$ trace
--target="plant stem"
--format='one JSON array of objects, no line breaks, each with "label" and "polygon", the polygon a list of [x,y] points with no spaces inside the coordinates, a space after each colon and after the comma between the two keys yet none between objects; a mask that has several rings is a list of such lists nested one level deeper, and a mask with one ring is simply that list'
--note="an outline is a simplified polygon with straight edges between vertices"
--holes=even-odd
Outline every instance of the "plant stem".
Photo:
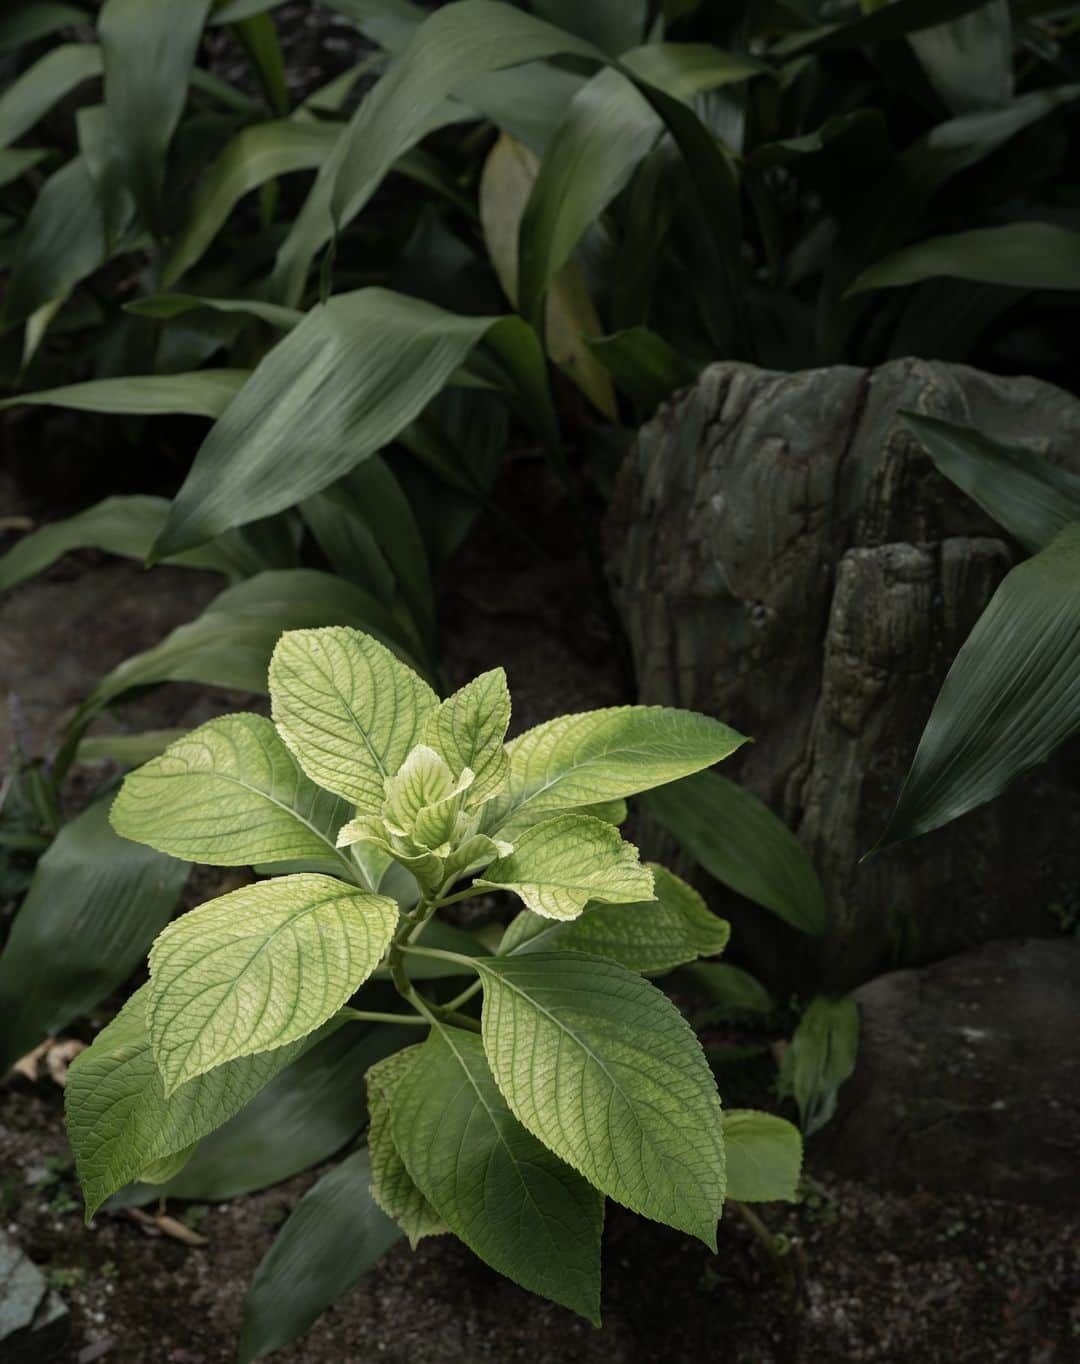
[{"label": "plant stem", "polygon": [[438,909],[475,897],[478,893],[471,886],[452,895],[442,898],[437,899],[432,902],[432,909]]},{"label": "plant stem", "polygon": [[450,1011],[456,1011],[460,1009],[462,1005],[475,996],[482,988],[482,980],[478,979],[457,996],[442,1007]]},{"label": "plant stem", "polygon": [[405,953],[429,957],[467,966],[472,970],[479,970],[476,960],[465,955],[444,950],[410,945],[402,944],[400,950]]},{"label": "plant stem", "polygon": [[418,1013],[413,1015],[384,1012],[363,1011],[346,1006],[338,1011],[338,1016],[353,1021],[429,1026],[429,1020]]}]

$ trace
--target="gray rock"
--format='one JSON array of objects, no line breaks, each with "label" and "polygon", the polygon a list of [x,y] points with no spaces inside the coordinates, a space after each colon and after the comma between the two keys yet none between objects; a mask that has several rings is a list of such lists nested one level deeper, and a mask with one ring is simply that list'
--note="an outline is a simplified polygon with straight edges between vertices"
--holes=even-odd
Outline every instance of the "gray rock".
[{"label": "gray rock", "polygon": [[922,1186],[938,1192],[967,1192],[1025,1201],[1074,1202],[1080,1197],[1080,1049],[1076,1044],[1076,1024],[1080,1002],[1080,940],[1061,938],[1054,940],[1002,940],[927,967],[889,973],[855,991],[860,1017],[860,1045],[856,1073],[841,1090],[837,1114],[809,1145],[812,1162],[854,1177],[903,1188]]},{"label": "gray rock", "polygon": [[0,1230],[0,1359],[5,1364],[32,1364],[55,1357],[67,1339],[70,1324],[67,1308],[55,1290],[51,1289],[41,1271],[6,1233]]},{"label": "gray rock", "polygon": [[[948,667],[1000,580],[1020,555],[1000,529],[937,472],[898,416],[904,408],[968,423],[1080,470],[1080,401],[1038,380],[996,378],[960,366],[903,359],[871,371],[847,367],[780,375],[733,363],[715,365],[644,428],[620,478],[607,529],[609,573],[635,656],[642,701],[688,706],[720,716],[757,740],[724,766],[797,831],[822,876],[831,915],[822,964],[827,982],[844,987],[894,965],[930,960],[995,937],[1054,932],[1047,907],[1076,876],[1073,854],[1080,828],[1080,795],[1061,758],[1032,774],[991,805],[932,835],[858,864],[883,828]],[[775,971],[809,955],[760,914],[736,911],[737,927],[760,965]]]}]

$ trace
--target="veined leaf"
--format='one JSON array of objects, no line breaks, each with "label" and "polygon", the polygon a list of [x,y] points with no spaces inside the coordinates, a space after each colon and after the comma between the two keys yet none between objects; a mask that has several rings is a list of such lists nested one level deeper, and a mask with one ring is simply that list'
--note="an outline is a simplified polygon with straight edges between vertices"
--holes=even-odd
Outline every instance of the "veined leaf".
[{"label": "veined leaf", "polygon": [[269,720],[255,714],[236,714],[215,718],[169,746],[165,753],[128,775],[112,807],[111,822],[121,836],[195,862],[219,866],[242,866],[295,859],[329,860],[337,865],[335,874],[353,880],[355,866],[335,848],[336,833],[352,812],[348,805],[309,781]]},{"label": "veined leaf", "polygon": [[990,0],[974,11],[910,34],[908,40],[930,83],[951,111],[957,113],[978,109],[999,107],[1013,96],[1013,30],[1008,0]]},{"label": "veined leaf", "polygon": [[83,82],[100,75],[103,69],[101,50],[94,44],[75,43],[56,46],[19,75],[0,96],[0,148],[9,146],[39,121],[47,111]]},{"label": "veined leaf", "polygon": [[1033,289],[1080,289],[1080,233],[1051,223],[1020,222],[933,238],[902,249],[865,269],[847,291],[851,295],[877,289],[902,287],[941,276],[1003,286]]},{"label": "veined leaf", "polygon": [[222,415],[248,377],[250,371],[235,369],[218,369],[184,373],[130,376],[125,378],[95,380],[16,396],[0,401],[0,411],[21,404],[56,406],[79,410],[134,415],[156,415],[179,414],[216,418]]},{"label": "veined leaf", "polygon": [[513,852],[494,861],[475,883],[478,887],[509,890],[517,894],[532,911],[548,919],[565,920],[576,918],[591,899],[610,904],[631,904],[652,898],[653,882],[651,870],[640,865],[637,847],[624,841],[616,828],[609,823],[571,812],[531,826],[516,839]]},{"label": "veined leaf", "polygon": [[1040,763],[1080,727],[1080,524],[1074,523],[1060,532],[1046,548],[1008,573],[961,649],[946,678],[885,831],[876,846],[883,847],[933,830],[997,796],[1013,779]]},{"label": "veined leaf", "polygon": [[508,763],[505,756],[504,741],[511,714],[511,701],[504,669],[497,668],[480,675],[447,698],[427,715],[422,733],[423,742],[430,745],[446,760],[456,777],[468,766],[475,776],[468,792],[468,804],[477,806],[499,790],[505,781]]},{"label": "veined leaf", "polygon": [[462,0],[435,13],[420,26],[394,64],[367,95],[319,173],[311,193],[278,254],[273,284],[283,302],[298,299],[312,259],[329,238],[360,212],[400,154],[416,143],[431,123],[432,115],[456,89],[467,90],[470,81],[492,71],[564,52],[594,58],[601,56],[596,48],[511,7],[488,0]]},{"label": "veined leaf", "polygon": [[422,1054],[422,1047],[410,1046],[379,1062],[367,1071],[365,1078],[371,1116],[368,1140],[371,1168],[371,1193],[376,1202],[404,1231],[413,1250],[425,1236],[444,1234],[450,1230],[411,1178],[395,1146],[392,1131],[392,1109],[395,1092]]},{"label": "veined leaf", "polygon": [[[518,240],[522,216],[539,168],[539,161],[529,149],[504,133],[489,153],[480,182],[480,216],[488,252],[502,288],[511,304],[516,306],[518,297]],[[600,411],[615,421],[616,416],[614,396],[607,373],[593,355],[586,341],[602,330],[578,266],[569,259],[551,282],[546,305],[545,334],[551,359],[563,369]]]},{"label": "veined leaf", "polygon": [[161,199],[167,151],[185,103],[195,53],[210,6],[210,0],[187,0],[179,6],[160,0],[106,0],[100,10],[97,24],[104,64],[106,139],[106,170],[103,184],[106,216],[111,235],[117,234],[125,215],[121,204],[128,194],[135,201],[143,222],[158,236],[162,236]]},{"label": "veined leaf", "polygon": [[378,965],[398,922],[397,903],[318,874],[297,874],[248,885],[205,904],[174,921],[156,940],[150,952],[150,982],[146,1015],[154,1056],[169,1095],[189,1080],[237,1058],[284,1047],[308,1035],[332,1017]]},{"label": "veined leaf", "polygon": [[917,436],[938,469],[1033,554],[1046,547],[1069,523],[1080,522],[1080,478],[1023,447],[1002,444],[972,429],[911,412],[902,414],[907,425]]},{"label": "veined leaf", "polygon": [[302,312],[253,299],[229,299],[171,293],[162,293],[139,299],[125,305],[124,311],[143,316],[171,319],[194,310],[205,309],[228,313],[246,313],[279,329],[289,331],[303,318]]},{"label": "veined leaf", "polygon": [[600,1194],[517,1123],[490,1074],[479,1037],[472,1033],[436,1025],[392,1098],[393,1140],[411,1178],[456,1235],[485,1262],[515,1282],[598,1323],[603,1200]]},{"label": "veined leaf", "polygon": [[208,22],[212,28],[229,23],[235,23],[278,7],[284,0],[215,0]]},{"label": "veined leaf", "polygon": [[45,1037],[57,1033],[121,985],[141,961],[155,934],[167,924],[188,876],[188,864],[124,841],[109,829],[107,799],[96,802],[62,828],[40,860],[0,957],[0,1006],[5,1024],[0,1039],[0,1074]]},{"label": "veined leaf", "polygon": [[825,931],[826,915],[823,891],[811,861],[794,835],[761,801],[744,788],[714,773],[699,773],[649,793],[643,800],[650,813],[711,876],[769,910],[797,929],[819,937]]},{"label": "veined leaf", "polygon": [[[64,521],[50,523],[21,539],[0,560],[0,592],[39,573],[72,549],[90,547],[137,560],[144,560],[166,517],[169,504],[166,499],[144,495],[110,497]],[[271,567],[266,561],[261,562],[254,546],[244,540],[242,532],[235,532],[170,559],[168,563],[220,572],[232,578]]]},{"label": "veined leaf", "polygon": [[751,57],[726,53],[707,45],[649,45],[623,55],[620,70],[604,70],[594,77],[575,95],[549,143],[522,220],[518,296],[523,314],[533,320],[551,281],[570,256],[587,227],[600,216],[623,187],[665,127],[660,112],[627,77],[627,71],[675,99],[748,78],[761,72],[762,64]]},{"label": "veined leaf", "polygon": [[260,186],[280,176],[317,168],[323,162],[340,134],[340,126],[281,119],[246,128],[234,137],[199,181],[185,217],[172,244],[161,274],[162,287],[169,288],[205,254],[240,199]]},{"label": "veined leaf", "polygon": [[[149,987],[145,985],[126,1003],[118,1015],[71,1064],[65,1096],[67,1129],[86,1203],[88,1221],[105,1200],[156,1163],[187,1149],[233,1116],[271,1080],[318,1039],[309,1038],[271,1052],[234,1061],[188,1083],[168,1098],[152,1054],[145,1019]],[[336,1029],[331,1023],[324,1034]]]},{"label": "veined leaf", "polygon": [[533,8],[543,18],[591,42],[612,55],[618,55],[642,41],[649,8],[646,0],[594,0],[586,7],[571,0],[535,0]]},{"label": "veined leaf", "polygon": [[859,1038],[859,1022],[857,1006],[851,994],[835,998],[819,994],[810,1004],[803,1015],[784,1054],[779,1077],[781,1092],[791,1094],[797,1103],[802,1129],[808,1137],[825,1125],[835,1112],[839,1089],[854,1070]]},{"label": "veined leaf", "polygon": [[614,963],[572,952],[478,959],[475,963],[484,985],[483,1045],[497,1084],[520,1123],[610,1197],[632,1210],[698,1237],[712,1248],[725,1190],[722,1116],[715,1082],[696,1037],[671,1001],[654,986]]},{"label": "veined leaf", "polygon": [[414,1028],[377,1024],[366,1027],[354,1021],[320,1039],[264,1087],[237,1115],[200,1141],[182,1169],[161,1186],[140,1182],[126,1188],[109,1201],[109,1209],[144,1205],[161,1197],[221,1202],[277,1184],[329,1158],[353,1138],[366,1120],[367,1105],[362,1086],[356,1083],[357,1076],[389,1054],[415,1040]]},{"label": "veined leaf", "polygon": [[264,357],[223,419],[217,423],[200,449],[155,551],[160,556],[170,555],[231,526],[281,510],[328,486],[395,438],[441,390],[477,344],[487,336],[510,359],[532,369],[546,399],[546,383],[537,340],[520,319],[458,316],[418,299],[374,288],[335,296],[315,309]]},{"label": "veined leaf", "polygon": [[543,918],[525,909],[508,926],[499,947],[499,955],[519,955],[540,951],[577,951],[605,958],[646,976],[660,975],[701,956],[715,956],[726,948],[731,926],[711,913],[698,893],[661,865],[648,864],[654,878],[655,900],[615,905],[589,904],[578,918],[564,923]]},{"label": "veined leaf", "polygon": [[418,740],[427,716],[438,704],[437,697],[424,681],[373,638],[352,629],[289,631],[275,648],[270,667],[270,686],[275,724],[309,778],[353,802],[360,814],[376,814],[382,809],[385,779],[395,775]]},{"label": "veined leaf", "polygon": [[246,1296],[239,1350],[239,1364],[247,1364],[284,1346],[303,1334],[331,1302],[360,1280],[402,1236],[396,1225],[382,1213],[371,1197],[368,1150],[363,1147],[321,1178],[303,1197],[259,1265]]},{"label": "veined leaf", "polygon": [[740,1202],[796,1201],[802,1161],[802,1142],[798,1130],[789,1122],[772,1114],[751,1110],[729,1110],[723,1114],[725,1146],[727,1161],[727,1197]]},{"label": "veined leaf", "polygon": [[535,727],[508,744],[510,771],[508,793],[492,800],[485,813],[485,827],[490,831],[524,828],[551,813],[632,795],[698,771],[727,757],[746,741],[745,737],[718,721],[698,713],[657,706],[625,706],[562,716]]}]

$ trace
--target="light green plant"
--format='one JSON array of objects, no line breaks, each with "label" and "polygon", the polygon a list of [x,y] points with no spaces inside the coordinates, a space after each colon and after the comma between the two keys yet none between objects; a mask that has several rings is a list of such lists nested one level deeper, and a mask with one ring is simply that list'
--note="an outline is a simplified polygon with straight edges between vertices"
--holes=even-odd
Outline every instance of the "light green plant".
[{"label": "light green plant", "polygon": [[[723,1114],[715,1081],[693,1032],[667,996],[643,977],[724,949],[729,929],[671,872],[645,865],[618,830],[628,796],[703,769],[733,753],[744,738],[716,719],[671,708],[629,706],[559,717],[505,743],[511,699],[502,669],[485,673],[442,702],[425,681],[370,635],[340,627],[287,632],[273,651],[269,679],[273,718],[234,714],[207,723],[128,776],[110,812],[117,833],[174,856],[277,872],[195,908],[165,928],[150,950],[150,979],[72,1066],[67,1092],[68,1126],[89,1215],[132,1180],[161,1184],[177,1176],[204,1137],[232,1117],[282,1070],[333,1031],[354,1023],[401,1025],[421,1038],[366,1069],[371,1121],[367,1153],[355,1176],[410,1240],[452,1231],[484,1260],[522,1285],[598,1321],[601,1241],[605,1196],[713,1246],[726,1191],[751,1200],[794,1196],[799,1140],[790,1126],[764,1114]],[[493,954],[462,933],[467,952],[433,945],[440,910],[494,892],[510,892],[525,904]],[[437,998],[437,981],[446,976],[475,977],[451,999]],[[401,999],[393,1010],[382,1006],[376,975],[388,976]],[[734,1170],[725,1161],[725,1122],[733,1124]],[[469,1005],[482,992],[479,1019]]]}]

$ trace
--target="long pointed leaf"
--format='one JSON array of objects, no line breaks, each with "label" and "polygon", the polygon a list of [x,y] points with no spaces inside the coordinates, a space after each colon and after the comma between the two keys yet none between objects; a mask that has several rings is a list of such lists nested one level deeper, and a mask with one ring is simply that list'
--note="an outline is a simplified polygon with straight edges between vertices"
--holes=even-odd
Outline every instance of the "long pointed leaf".
[{"label": "long pointed leaf", "polygon": [[100,75],[103,68],[101,50],[94,44],[66,44],[53,49],[19,76],[0,96],[0,147],[7,147],[37,122],[51,107],[84,81]]},{"label": "long pointed leaf", "polygon": [[930,831],[991,800],[1018,776],[1036,766],[1080,728],[1080,524],[1074,523],[1061,532],[1043,551],[1009,572],[961,649],[941,689],[889,823],[876,846],[881,848]]},{"label": "long pointed leaf", "polygon": [[216,418],[221,416],[249,376],[249,370],[218,369],[163,375],[145,375],[90,381],[27,394],[20,394],[0,402],[0,411],[22,404],[66,407],[77,410],[130,415],[157,415],[180,414]]},{"label": "long pointed leaf", "polygon": [[1029,222],[982,229],[933,238],[902,249],[864,270],[848,291],[849,295],[877,289],[901,287],[942,276],[1004,286],[1034,289],[1080,289],[1080,233],[1049,223]]}]

